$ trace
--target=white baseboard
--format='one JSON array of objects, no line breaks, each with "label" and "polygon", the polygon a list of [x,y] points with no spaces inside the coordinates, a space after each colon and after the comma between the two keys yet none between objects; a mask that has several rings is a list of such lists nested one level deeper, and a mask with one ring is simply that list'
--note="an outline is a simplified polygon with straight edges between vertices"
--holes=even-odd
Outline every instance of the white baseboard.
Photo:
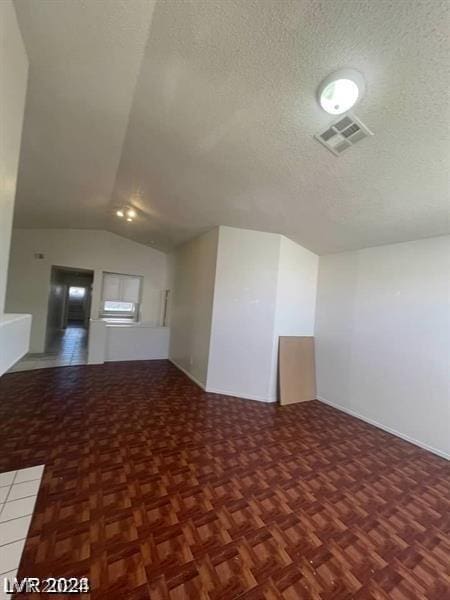
[{"label": "white baseboard", "polygon": [[317,396],[317,400],[318,400],[334,408],[359,419],[372,425],[413,444],[431,452],[445,459],[450,460],[450,455],[427,444],[413,438],[396,430],[382,424],[374,420],[364,416],[359,413],[327,400],[323,397]]},{"label": "white baseboard", "polygon": [[187,376],[203,390],[208,393],[212,393],[234,397],[239,398],[258,401],[268,403],[276,402],[276,399],[271,399],[266,397],[256,396],[244,394],[237,394],[229,391],[216,389],[208,387],[204,385],[194,376],[186,369],[180,365],[177,361],[169,357],[169,361],[180,370]]},{"label": "white baseboard", "polygon": [[177,361],[170,357],[167,359],[175,366],[180,370],[196,384],[203,390],[206,391],[206,389],[204,385],[194,376],[186,369],[180,365]]},{"label": "white baseboard", "polygon": [[214,388],[207,387],[205,390],[209,393],[213,393],[223,395],[244,399],[252,400],[261,402],[270,403],[276,402],[276,399],[268,398],[268,397],[252,395],[233,392],[225,390],[221,390]]}]

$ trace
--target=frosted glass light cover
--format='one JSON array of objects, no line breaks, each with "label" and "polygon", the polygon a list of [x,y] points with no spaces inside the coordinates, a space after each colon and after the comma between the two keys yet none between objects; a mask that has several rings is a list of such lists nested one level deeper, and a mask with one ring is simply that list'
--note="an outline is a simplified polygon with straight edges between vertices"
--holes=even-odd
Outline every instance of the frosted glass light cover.
[{"label": "frosted glass light cover", "polygon": [[356,83],[349,79],[338,79],[327,84],[320,93],[320,103],[323,109],[330,114],[336,115],[341,114],[351,109],[357,101],[359,96],[359,89]]}]

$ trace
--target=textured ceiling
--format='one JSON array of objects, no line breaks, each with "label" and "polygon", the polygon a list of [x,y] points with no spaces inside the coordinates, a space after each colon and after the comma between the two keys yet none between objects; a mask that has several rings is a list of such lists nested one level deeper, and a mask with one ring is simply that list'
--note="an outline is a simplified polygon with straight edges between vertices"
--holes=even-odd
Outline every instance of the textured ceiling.
[{"label": "textured ceiling", "polygon": [[[16,6],[31,65],[18,186],[16,227],[101,227],[165,250],[218,224],[283,233],[320,254],[442,234],[449,232],[449,53],[450,5],[447,1],[361,1],[251,0],[167,1],[154,4],[139,0],[128,2],[17,0]],[[355,112],[375,134],[336,158],[311,137],[332,121],[314,100],[317,86],[326,75],[341,67],[353,67],[364,73],[368,91]],[[116,219],[113,208],[130,203],[139,210],[138,219],[129,225]]]},{"label": "textured ceiling", "polygon": [[78,227],[99,228],[105,224],[139,70],[147,41],[153,5],[146,0],[134,0],[130,2],[112,2],[61,0],[17,0],[15,6],[30,63],[28,87],[17,188],[15,225],[30,227]]}]

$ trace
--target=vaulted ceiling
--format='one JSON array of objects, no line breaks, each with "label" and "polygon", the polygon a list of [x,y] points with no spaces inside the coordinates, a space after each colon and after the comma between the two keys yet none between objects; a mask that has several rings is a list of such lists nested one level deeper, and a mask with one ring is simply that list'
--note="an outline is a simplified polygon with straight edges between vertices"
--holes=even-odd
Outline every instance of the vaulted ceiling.
[{"label": "vaulted ceiling", "polygon": [[[438,235],[449,232],[449,54],[450,4],[445,1],[258,0],[130,1],[16,0],[15,6],[30,61],[30,70],[16,202],[15,227],[103,228],[165,251],[218,224],[282,233],[320,254]],[[357,68],[366,78],[367,91],[354,113],[376,134],[336,158],[312,137],[333,120],[319,108],[314,94],[323,77],[342,67]],[[132,204],[139,214],[132,224],[115,217],[116,207]]]}]

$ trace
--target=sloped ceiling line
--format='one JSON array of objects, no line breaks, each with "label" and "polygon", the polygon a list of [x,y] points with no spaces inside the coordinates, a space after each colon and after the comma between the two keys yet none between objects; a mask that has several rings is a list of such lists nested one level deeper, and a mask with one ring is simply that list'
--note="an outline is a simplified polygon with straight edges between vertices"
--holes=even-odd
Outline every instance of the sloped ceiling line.
[{"label": "sloped ceiling line", "polygon": [[[170,0],[102,3],[91,0],[85,2],[16,0],[17,13],[32,64],[18,185],[16,226],[103,228],[166,251],[217,224],[281,233],[319,254],[342,251],[445,234],[450,231],[448,185],[450,131],[442,125],[448,120],[450,3],[440,1],[420,3],[362,0],[358,3],[321,0],[226,1]],[[331,122],[314,99],[317,86],[326,75],[341,67],[352,67],[364,74],[368,91],[354,112],[376,134],[336,158],[312,138]],[[113,207],[131,202],[140,212],[131,225],[114,217]]]}]

